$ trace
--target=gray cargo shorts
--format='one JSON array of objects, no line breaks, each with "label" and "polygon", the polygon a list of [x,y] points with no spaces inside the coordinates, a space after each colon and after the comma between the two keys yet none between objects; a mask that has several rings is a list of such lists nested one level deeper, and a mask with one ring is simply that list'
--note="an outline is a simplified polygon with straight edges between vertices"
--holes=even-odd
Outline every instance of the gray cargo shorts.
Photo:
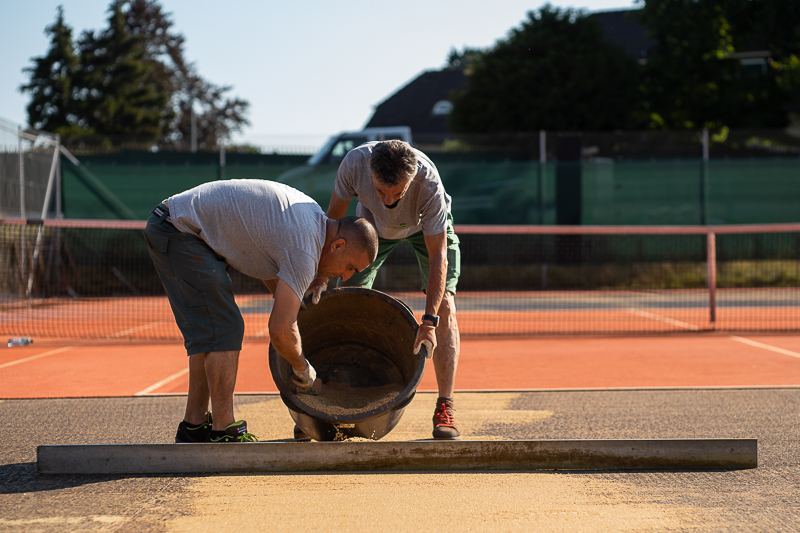
[{"label": "gray cargo shorts", "polygon": [[187,355],[212,352],[241,350],[244,333],[244,321],[234,298],[231,279],[227,271],[230,265],[200,238],[180,231],[171,223],[168,209],[161,203],[148,218],[144,235],[152,259],[160,279],[165,289],[178,326],[183,335]]}]

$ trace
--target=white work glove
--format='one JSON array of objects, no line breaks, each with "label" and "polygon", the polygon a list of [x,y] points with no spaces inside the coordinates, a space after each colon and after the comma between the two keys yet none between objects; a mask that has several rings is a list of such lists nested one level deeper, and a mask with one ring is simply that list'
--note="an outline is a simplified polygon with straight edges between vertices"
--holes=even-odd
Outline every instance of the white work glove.
[{"label": "white work glove", "polygon": [[[312,299],[312,304],[318,304],[321,297],[321,293],[327,289],[328,279],[323,277],[317,277],[311,284],[308,289],[303,296],[308,296],[309,294],[313,294]],[[305,307],[304,303],[302,307]]]},{"label": "white work glove", "polygon": [[420,344],[416,346],[413,352],[414,354],[418,354],[423,344],[427,347],[426,355],[426,359],[431,359],[433,356],[433,346],[431,342],[424,339]]},{"label": "white work glove", "polygon": [[293,367],[293,372],[292,381],[297,387],[298,391],[305,392],[311,389],[316,379],[316,373],[314,369],[306,359],[306,368],[300,372]]}]

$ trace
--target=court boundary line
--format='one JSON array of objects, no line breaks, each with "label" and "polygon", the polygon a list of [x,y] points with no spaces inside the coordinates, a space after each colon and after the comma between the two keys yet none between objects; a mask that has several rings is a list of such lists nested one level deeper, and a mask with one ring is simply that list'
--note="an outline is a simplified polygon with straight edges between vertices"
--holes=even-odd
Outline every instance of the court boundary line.
[{"label": "court boundary line", "polygon": [[777,353],[800,359],[800,353],[795,352],[781,348],[742,337],[731,335],[730,338],[735,341],[748,345],[760,348]]},{"label": "court boundary line", "polygon": [[164,385],[181,377],[184,375],[189,373],[189,366],[161,380],[138,392],[132,395],[136,397],[141,396],[146,396],[151,395],[150,392],[159,388]]},{"label": "court boundary line", "polygon": [[74,345],[56,349],[25,358],[9,362],[8,363],[0,364],[0,369],[31,361],[64,352],[77,347],[80,345]]},{"label": "court boundary line", "polygon": [[692,331],[700,331],[701,327],[664,316],[643,311],[633,308],[627,308],[626,311],[632,314],[646,318],[647,318],[677,326]]}]

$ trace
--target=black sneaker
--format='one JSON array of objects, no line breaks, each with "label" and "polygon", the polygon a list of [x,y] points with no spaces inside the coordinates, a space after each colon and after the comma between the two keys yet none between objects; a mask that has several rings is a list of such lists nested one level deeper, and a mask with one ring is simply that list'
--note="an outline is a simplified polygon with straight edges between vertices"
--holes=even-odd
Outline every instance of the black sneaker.
[{"label": "black sneaker", "polygon": [[296,441],[305,442],[311,441],[312,439],[309,435],[305,434],[297,425],[295,425],[294,430],[294,438]]},{"label": "black sneaker", "polygon": [[452,398],[438,397],[437,404],[433,419],[433,437],[436,439],[445,439],[456,440],[460,438],[460,433],[455,422],[453,402]]},{"label": "black sneaker", "polygon": [[225,431],[217,431],[211,430],[208,442],[219,443],[258,442],[258,438],[254,435],[247,432],[246,422],[244,420],[240,420],[233,423],[226,427]]},{"label": "black sneaker", "polygon": [[175,439],[175,443],[190,443],[207,442],[212,428],[212,415],[210,411],[206,413],[206,421],[199,425],[195,426],[183,421],[179,425]]}]

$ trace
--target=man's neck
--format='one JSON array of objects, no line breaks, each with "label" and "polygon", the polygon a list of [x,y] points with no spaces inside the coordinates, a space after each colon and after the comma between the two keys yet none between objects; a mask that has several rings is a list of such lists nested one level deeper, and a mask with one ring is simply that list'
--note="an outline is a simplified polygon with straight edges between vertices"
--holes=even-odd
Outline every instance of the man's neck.
[{"label": "man's neck", "polygon": [[324,247],[330,245],[335,239],[338,232],[339,224],[339,220],[335,219],[327,218],[326,223],[326,233]]}]

